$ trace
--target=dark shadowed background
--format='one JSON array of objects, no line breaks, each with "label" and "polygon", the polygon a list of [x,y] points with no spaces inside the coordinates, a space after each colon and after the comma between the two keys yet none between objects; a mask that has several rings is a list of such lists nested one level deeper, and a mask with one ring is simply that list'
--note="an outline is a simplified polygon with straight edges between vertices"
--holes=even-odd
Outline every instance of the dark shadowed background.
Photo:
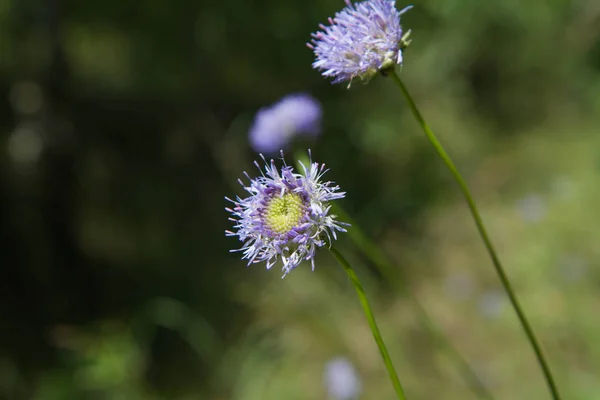
[{"label": "dark shadowed background", "polygon": [[[263,265],[245,266],[236,253],[228,253],[240,243],[223,235],[230,227],[224,197],[243,193],[236,180],[259,156],[248,146],[247,133],[255,112],[291,92],[309,92],[323,104],[323,135],[310,144],[314,160],[329,165],[328,176],[348,192],[341,204],[396,263],[396,279],[405,281],[447,338],[458,348],[496,399],[545,399],[548,395],[532,353],[495,276],[458,189],[420,131],[399,92],[387,78],[378,78],[367,85],[331,85],[311,68],[313,54],[305,45],[318,25],[344,6],[343,0],[150,1],[0,0],[0,399],[230,399],[234,400],[329,399],[324,373],[328,360],[342,356],[353,362],[361,383],[360,399],[392,399],[393,392],[350,283],[326,250],[319,254],[315,273],[306,264],[281,281],[279,268],[266,272]],[[518,294],[546,350],[566,399],[600,399],[600,227],[600,116],[600,5],[594,0],[542,0],[518,1],[431,0],[415,2],[415,8],[402,17],[403,27],[414,31],[401,74],[427,119],[468,180]],[[410,399],[477,399],[457,370],[455,361],[431,340],[415,315],[413,300],[397,292],[344,236],[338,246],[351,259],[364,283]]]}]

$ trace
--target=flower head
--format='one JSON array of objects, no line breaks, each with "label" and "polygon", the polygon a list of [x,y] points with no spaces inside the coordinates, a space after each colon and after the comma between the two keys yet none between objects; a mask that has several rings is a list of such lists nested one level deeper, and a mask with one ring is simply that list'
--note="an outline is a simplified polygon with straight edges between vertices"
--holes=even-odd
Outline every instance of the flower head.
[{"label": "flower head", "polygon": [[306,45],[314,51],[317,60],[312,64],[313,68],[323,71],[322,76],[334,78],[332,83],[350,82],[357,77],[367,81],[373,77],[379,72],[397,64],[402,64],[402,49],[408,45],[408,33],[404,35],[400,23],[400,16],[413,7],[406,7],[400,11],[396,9],[394,0],[368,0],[353,4],[350,0],[346,0],[347,7],[328,20],[330,26],[319,25],[322,31],[312,34],[312,41]]},{"label": "flower head", "polygon": [[312,97],[306,94],[299,93],[286,96],[272,106],[260,109],[256,115],[252,126],[249,133],[249,137],[251,145],[256,152],[273,153],[286,147],[293,137],[299,134],[307,134],[313,136],[320,134],[320,127],[322,111],[320,103]]},{"label": "flower head", "polygon": [[235,223],[234,231],[226,231],[226,236],[238,236],[240,241],[245,242],[241,248],[233,251],[243,251],[243,259],[248,259],[248,265],[265,261],[268,270],[281,258],[284,276],[299,265],[304,260],[310,260],[314,271],[314,258],[317,249],[337,238],[336,231],[345,232],[345,223],[336,221],[336,216],[330,213],[330,201],[343,198],[346,194],[338,191],[339,187],[331,182],[322,182],[322,178],[326,171],[324,164],[310,162],[308,168],[301,163],[302,173],[296,173],[292,167],[285,164],[282,152],[283,167],[279,170],[272,159],[269,164],[261,154],[265,163],[264,172],[257,162],[255,164],[261,173],[259,177],[253,179],[245,173],[250,182],[246,186],[240,179],[240,183],[250,195],[242,199],[238,197],[234,200],[225,198],[234,204],[233,208],[226,208],[234,217],[229,219]]},{"label": "flower head", "polygon": [[349,400],[356,399],[359,397],[361,390],[361,383],[355,368],[349,360],[343,357],[336,357],[328,362],[325,367],[325,384],[328,392],[333,399],[338,400]]}]

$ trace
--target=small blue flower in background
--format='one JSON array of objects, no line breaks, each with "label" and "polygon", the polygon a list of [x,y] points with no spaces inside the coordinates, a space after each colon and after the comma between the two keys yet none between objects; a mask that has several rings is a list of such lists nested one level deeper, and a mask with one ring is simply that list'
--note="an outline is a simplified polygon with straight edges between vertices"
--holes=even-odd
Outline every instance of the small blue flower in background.
[{"label": "small blue flower in background", "polygon": [[320,103],[308,94],[299,93],[286,96],[271,106],[260,109],[257,113],[249,133],[250,144],[255,151],[266,153],[274,153],[286,148],[289,143],[296,135],[303,134],[316,137],[321,131],[321,123],[322,111]]},{"label": "small blue flower in background", "polygon": [[336,216],[330,213],[330,201],[342,198],[346,195],[339,191],[339,187],[331,182],[322,182],[322,178],[326,171],[324,164],[310,162],[308,168],[301,163],[302,173],[296,173],[292,167],[285,164],[282,153],[283,167],[279,170],[272,159],[269,164],[261,154],[265,164],[264,173],[257,162],[254,163],[262,174],[255,179],[244,173],[250,182],[247,186],[240,180],[239,182],[250,195],[246,198],[226,199],[234,204],[233,208],[226,208],[234,217],[229,219],[235,223],[234,231],[226,231],[226,236],[238,236],[240,241],[244,242],[242,248],[234,251],[243,251],[243,259],[249,260],[247,264],[265,262],[268,270],[281,258],[284,277],[304,260],[310,260],[314,271],[314,257],[318,248],[331,243],[332,239],[337,239],[336,231],[345,232],[346,223],[336,221]]},{"label": "small blue flower in background", "polygon": [[545,200],[540,196],[536,194],[530,194],[517,202],[517,209],[523,221],[531,223],[539,222],[543,220],[547,213],[547,206]]},{"label": "small blue flower in background", "polygon": [[400,20],[400,16],[413,7],[411,5],[399,11],[395,7],[395,1],[385,0],[368,0],[353,4],[350,0],[346,0],[347,7],[328,20],[330,26],[318,25],[322,31],[312,34],[312,41],[306,45],[314,51],[317,60],[313,63],[313,68],[322,71],[323,76],[333,78],[332,83],[350,82],[356,77],[367,81],[383,70],[403,62],[402,49],[408,45],[408,33],[403,36]]},{"label": "small blue flower in background", "polygon": [[507,298],[506,294],[502,291],[498,289],[491,289],[485,291],[481,296],[479,302],[479,309],[482,315],[487,318],[492,319],[499,317],[507,303]]},{"label": "small blue flower in background", "polygon": [[336,357],[328,362],[325,367],[324,378],[326,388],[330,397],[335,400],[351,400],[356,399],[359,397],[361,390],[361,382],[352,364],[348,359],[341,357]]}]

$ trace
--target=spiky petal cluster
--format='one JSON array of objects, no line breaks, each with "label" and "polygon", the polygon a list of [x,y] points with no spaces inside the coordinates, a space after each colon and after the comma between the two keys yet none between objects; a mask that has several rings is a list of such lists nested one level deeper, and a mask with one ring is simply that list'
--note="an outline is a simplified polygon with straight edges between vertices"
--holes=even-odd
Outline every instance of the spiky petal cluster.
[{"label": "spiky petal cluster", "polygon": [[257,113],[249,133],[250,144],[256,152],[275,153],[286,147],[295,136],[300,135],[316,136],[320,133],[322,112],[320,103],[310,95],[303,93],[294,93],[284,97],[276,103],[268,107],[261,108]]},{"label": "spiky petal cluster", "polygon": [[237,197],[235,201],[227,198],[235,206],[225,209],[233,215],[230,220],[234,222],[234,231],[226,231],[226,236],[237,236],[244,244],[240,249],[232,251],[243,251],[243,259],[248,259],[248,264],[265,262],[268,270],[281,259],[284,277],[304,260],[310,260],[313,269],[316,250],[337,238],[336,231],[345,232],[344,226],[349,225],[335,220],[336,216],[331,214],[329,201],[344,198],[345,192],[339,192],[339,187],[331,182],[323,182],[322,177],[327,171],[324,165],[311,162],[308,167],[301,163],[302,173],[296,173],[292,167],[285,164],[282,153],[283,167],[279,170],[272,159],[269,164],[261,154],[265,164],[264,172],[256,161],[255,164],[262,175],[254,179],[245,173],[250,182],[246,186],[240,179],[240,183],[250,195],[244,198]]},{"label": "spiky petal cluster", "polygon": [[322,71],[323,76],[333,78],[332,83],[350,82],[357,77],[364,80],[369,80],[382,70],[398,64],[402,64],[402,49],[409,42],[405,42],[400,22],[400,16],[413,7],[409,6],[400,11],[395,8],[395,0],[368,0],[353,4],[349,0],[345,0],[347,6],[333,18],[328,18],[329,26],[319,25],[322,31],[312,34],[312,41],[306,45],[314,51],[317,60],[312,64],[313,68]]}]

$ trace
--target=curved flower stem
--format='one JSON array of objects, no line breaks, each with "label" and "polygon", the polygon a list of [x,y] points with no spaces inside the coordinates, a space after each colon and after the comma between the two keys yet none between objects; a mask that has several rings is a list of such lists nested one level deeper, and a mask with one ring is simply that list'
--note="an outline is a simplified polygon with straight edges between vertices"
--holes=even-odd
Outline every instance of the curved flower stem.
[{"label": "curved flower stem", "polygon": [[378,346],[385,365],[399,400],[406,400],[403,389],[392,362],[376,322],[363,288],[356,274],[346,259],[333,246],[329,250],[344,269],[354,285],[361,304],[374,338]]},{"label": "curved flower stem", "polygon": [[510,282],[505,272],[494,247],[493,246],[486,230],[474,200],[469,190],[465,181],[457,169],[453,162],[424,119],[407,89],[395,71],[385,71],[399,88],[406,99],[414,116],[438,154],[450,171],[458,184],[464,196],[474,220],[480,235],[491,258],[496,271],[509,297],[515,311],[534,351],[537,357],[538,362],[542,370],[553,398],[557,400],[561,399],[551,372],[540,345],[521,307]]},{"label": "curved flower stem", "polygon": [[[365,233],[358,224],[338,203],[332,205],[334,213],[343,221],[349,223],[351,227],[348,231],[348,235],[358,248],[377,268],[384,277],[398,292],[407,295],[411,301],[422,326],[439,348],[446,351],[449,358],[453,359],[468,385],[479,398],[493,400],[492,395],[462,355],[445,336],[443,332],[436,326],[419,300],[405,283],[397,278],[394,273],[395,267],[385,254]],[[304,151],[295,153],[295,159],[307,165],[309,161]]]},{"label": "curved flower stem", "polygon": [[470,387],[477,396],[484,399],[493,400],[493,396],[479,378],[470,366],[468,362],[461,354],[435,325],[428,315],[426,310],[415,295],[405,283],[394,276],[394,268],[391,262],[381,249],[374,244],[355,221],[338,204],[334,204],[333,209],[334,213],[338,215],[342,221],[348,222],[351,226],[348,230],[348,235],[353,241],[364,255],[372,261],[386,280],[394,286],[396,290],[407,295],[411,301],[416,311],[417,316],[421,324],[438,347],[446,351],[447,355],[454,360],[458,368]]}]

